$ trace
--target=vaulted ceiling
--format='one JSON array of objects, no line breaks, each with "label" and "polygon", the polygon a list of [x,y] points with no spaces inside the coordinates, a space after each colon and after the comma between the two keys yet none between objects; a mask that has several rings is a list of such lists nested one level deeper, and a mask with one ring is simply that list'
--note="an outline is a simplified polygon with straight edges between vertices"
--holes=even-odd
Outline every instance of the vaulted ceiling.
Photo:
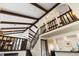
[{"label": "vaulted ceiling", "polygon": [[4,35],[5,34],[13,33],[11,34],[16,33],[22,33],[26,31],[27,29],[34,28],[34,27],[37,28],[37,26],[35,24],[43,17],[49,12],[61,3],[0,3],[0,30],[3,31]]}]

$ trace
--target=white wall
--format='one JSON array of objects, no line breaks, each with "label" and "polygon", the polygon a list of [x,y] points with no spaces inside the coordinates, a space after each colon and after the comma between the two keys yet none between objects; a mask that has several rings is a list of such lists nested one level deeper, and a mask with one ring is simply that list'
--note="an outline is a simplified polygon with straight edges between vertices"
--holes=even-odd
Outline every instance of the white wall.
[{"label": "white wall", "polygon": [[[36,24],[38,27],[39,29],[40,25],[41,27],[44,22],[45,24],[47,20],[48,21],[52,19],[55,15],[55,14],[59,15],[58,14],[55,9],[54,11],[52,11],[49,13],[44,17]],[[41,41],[40,40],[42,39],[39,39],[34,48],[31,50],[32,54],[32,55],[37,56],[41,56]],[[53,16],[53,17],[52,18],[52,16]]]},{"label": "white wall", "polygon": [[41,43],[40,39],[39,39],[36,44],[35,46],[31,51],[33,56],[41,56]]},{"label": "white wall", "polygon": [[[58,10],[63,8],[64,9],[64,6],[66,7],[67,6],[66,4],[61,4],[51,11],[51,12],[48,13],[48,14],[45,16],[36,24],[38,27],[38,28],[43,25],[44,22],[46,24],[48,21],[52,20],[55,17],[57,18],[60,15],[61,12]],[[41,55],[41,46],[40,43],[42,42],[39,40],[34,48],[34,49],[31,50],[32,53],[33,53],[33,55],[38,56],[38,55]],[[68,8],[65,8],[66,10],[65,11],[67,11],[68,10]],[[62,12],[63,13],[64,11]],[[62,6],[62,7],[61,6]],[[61,7],[61,8],[60,8]]]},{"label": "white wall", "polygon": [[55,52],[56,56],[79,56],[79,53],[67,52]]},{"label": "white wall", "polygon": [[54,41],[52,39],[48,39],[47,41],[48,45],[48,49],[49,51],[47,52],[51,53],[51,50],[54,50],[55,44],[54,46]]},{"label": "white wall", "polygon": [[[55,40],[56,42],[56,44],[54,44],[54,42],[50,44],[48,41],[49,51],[54,49],[58,51],[68,51],[72,50],[73,47],[76,52],[78,50],[77,43],[79,43],[79,31],[77,30],[78,31],[67,32],[69,33],[60,34],[56,36],[51,37],[47,40],[50,41],[51,39],[51,41]],[[55,48],[51,49],[52,45],[54,47]],[[73,35],[76,35],[76,37],[73,37]],[[71,38],[67,38],[71,36],[72,36]],[[69,43],[69,45],[66,44]],[[58,49],[56,48],[59,47]],[[50,48],[50,46],[51,46],[51,47]],[[60,50],[60,48],[61,48],[61,49]]]}]

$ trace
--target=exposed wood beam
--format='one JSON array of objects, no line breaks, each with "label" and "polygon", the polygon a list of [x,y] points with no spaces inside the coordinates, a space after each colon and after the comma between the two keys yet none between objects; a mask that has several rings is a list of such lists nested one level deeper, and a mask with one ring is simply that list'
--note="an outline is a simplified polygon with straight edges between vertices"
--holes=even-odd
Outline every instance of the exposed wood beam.
[{"label": "exposed wood beam", "polygon": [[31,3],[31,4],[40,9],[46,12],[49,11],[47,10],[41,6],[36,3]]},{"label": "exposed wood beam", "polygon": [[32,25],[32,23],[26,23],[14,22],[2,21],[0,23],[7,24],[16,24],[27,25]]},{"label": "exposed wood beam", "polygon": [[39,18],[34,24],[35,24],[46,15],[51,11],[57,7],[59,4],[60,6],[60,3],[56,3],[50,10]]},{"label": "exposed wood beam", "polygon": [[24,29],[28,27],[15,27],[17,28],[13,27],[9,27],[11,28],[1,28],[1,30],[12,29]]},{"label": "exposed wood beam", "polygon": [[[62,3],[56,3],[50,10],[39,18],[34,24],[35,24],[46,15],[51,11],[57,7],[57,6],[61,4]],[[32,24],[32,26],[33,26],[33,25]]]},{"label": "exposed wood beam", "polygon": [[35,28],[39,28],[35,25],[34,26]]},{"label": "exposed wood beam", "polygon": [[29,27],[27,28],[26,29],[24,32],[28,29],[35,25],[40,19],[41,19],[51,11],[57,7],[57,6],[61,4],[62,3],[56,3],[50,10],[43,15],[36,21]]},{"label": "exposed wood beam", "polygon": [[8,11],[4,10],[0,10],[0,13],[11,15],[22,17],[31,19],[35,20],[39,19],[34,17],[33,17],[21,14]]},{"label": "exposed wood beam", "polygon": [[28,29],[30,30],[34,33],[35,33],[32,29]]}]

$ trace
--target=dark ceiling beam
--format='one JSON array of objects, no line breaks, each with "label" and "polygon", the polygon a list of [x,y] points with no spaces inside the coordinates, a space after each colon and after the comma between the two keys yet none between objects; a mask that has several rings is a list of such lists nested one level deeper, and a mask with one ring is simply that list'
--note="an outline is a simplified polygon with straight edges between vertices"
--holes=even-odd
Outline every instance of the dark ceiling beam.
[{"label": "dark ceiling beam", "polygon": [[24,32],[28,29],[29,29],[33,26],[34,26],[37,28],[39,27],[35,26],[35,23],[37,22],[34,22],[33,25],[32,25],[27,28],[26,29]]},{"label": "dark ceiling beam", "polygon": [[35,28],[39,28],[35,25],[34,26]]},{"label": "dark ceiling beam", "polygon": [[52,8],[43,15],[36,21],[29,27],[27,28],[26,29],[24,32],[28,29],[35,25],[36,23],[46,15],[51,11],[57,7],[57,6],[61,4],[62,3],[56,3]]},{"label": "dark ceiling beam", "polygon": [[26,25],[32,25],[32,23],[27,23],[15,22],[11,22],[5,21],[1,21],[0,23],[5,24],[15,24]]},{"label": "dark ceiling beam", "polygon": [[31,19],[35,20],[39,19],[37,18],[33,17],[21,14],[8,11],[4,10],[0,10],[0,13],[10,15],[22,17]]},{"label": "dark ceiling beam", "polygon": [[57,6],[61,4],[62,3],[56,3],[49,11],[40,17],[37,21],[41,19],[51,11],[57,7]]},{"label": "dark ceiling beam", "polygon": [[1,30],[12,29],[24,29],[28,27],[11,27],[9,28],[1,28]]},{"label": "dark ceiling beam", "polygon": [[30,28],[29,31],[30,29],[33,33],[37,33],[35,32]]},{"label": "dark ceiling beam", "polygon": [[40,9],[46,12],[49,11],[47,10],[41,6],[36,3],[31,3],[31,4]]}]

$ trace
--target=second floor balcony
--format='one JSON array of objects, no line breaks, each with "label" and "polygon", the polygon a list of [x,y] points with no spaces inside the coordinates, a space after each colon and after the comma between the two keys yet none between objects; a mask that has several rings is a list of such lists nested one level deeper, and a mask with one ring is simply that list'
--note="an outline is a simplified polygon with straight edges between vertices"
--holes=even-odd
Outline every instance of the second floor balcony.
[{"label": "second floor balcony", "polygon": [[44,24],[44,25],[40,27],[40,34],[43,34],[49,32],[49,31],[57,29],[69,24],[74,22],[77,21],[78,21],[78,19],[71,9],[70,10],[61,15],[56,18],[55,18],[50,21],[46,23],[48,24]]}]

